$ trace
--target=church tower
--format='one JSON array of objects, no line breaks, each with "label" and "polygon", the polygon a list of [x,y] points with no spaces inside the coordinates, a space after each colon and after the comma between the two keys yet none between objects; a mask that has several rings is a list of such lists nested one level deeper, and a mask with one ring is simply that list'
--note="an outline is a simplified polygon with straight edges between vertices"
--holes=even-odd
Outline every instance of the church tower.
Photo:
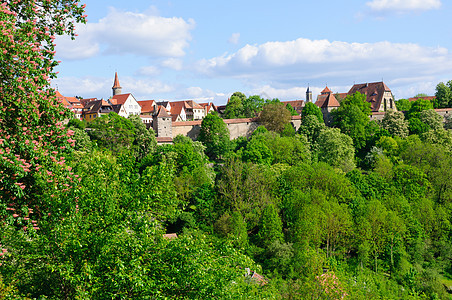
[{"label": "church tower", "polygon": [[309,88],[309,85],[306,92],[306,103],[308,102],[312,102],[312,92]]},{"label": "church tower", "polygon": [[112,88],[113,92],[113,96],[117,95],[122,94],[122,87],[120,86],[118,77],[117,72],[115,72],[115,76],[114,83]]}]

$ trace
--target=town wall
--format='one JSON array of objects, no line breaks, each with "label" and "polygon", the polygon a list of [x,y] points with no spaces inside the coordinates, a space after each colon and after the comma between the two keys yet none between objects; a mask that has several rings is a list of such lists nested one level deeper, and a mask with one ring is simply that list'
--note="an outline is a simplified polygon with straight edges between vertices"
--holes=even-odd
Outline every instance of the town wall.
[{"label": "town wall", "polygon": [[[235,139],[241,136],[249,137],[256,128],[260,125],[256,118],[246,118],[242,119],[225,119],[223,120],[226,124],[229,130],[231,139]],[[202,121],[198,119],[197,121],[175,122],[172,123],[172,138],[173,138],[180,134],[189,137],[193,140],[196,140],[200,132],[201,125]],[[301,116],[293,116],[291,122],[291,123],[295,130],[298,130],[301,124]]]}]

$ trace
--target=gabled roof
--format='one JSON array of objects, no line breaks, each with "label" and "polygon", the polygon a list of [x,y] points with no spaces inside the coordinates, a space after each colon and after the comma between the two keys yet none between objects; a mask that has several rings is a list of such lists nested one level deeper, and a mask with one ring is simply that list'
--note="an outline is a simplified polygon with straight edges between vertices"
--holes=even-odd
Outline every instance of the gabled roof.
[{"label": "gabled roof", "polygon": [[115,72],[115,76],[114,83],[112,88],[121,88],[121,86],[120,86],[118,77],[117,72]]},{"label": "gabled roof", "polygon": [[141,106],[141,112],[144,113],[153,113],[155,109],[156,104],[155,100],[143,100],[138,102]]},{"label": "gabled roof", "polygon": [[366,101],[371,104],[371,110],[374,112],[379,111],[383,97],[385,92],[391,92],[391,91],[384,82],[372,82],[374,83],[369,83],[357,84],[353,85],[351,89],[349,90],[348,95],[351,95],[357,92],[359,92],[366,95]]},{"label": "gabled roof", "polygon": [[165,107],[160,105],[158,108],[157,117],[160,118],[171,118],[171,117],[168,113]]},{"label": "gabled roof", "polygon": [[85,107],[87,103],[98,100],[97,98],[89,98],[85,99],[81,99],[80,102],[83,107]]},{"label": "gabled roof", "polygon": [[315,104],[316,105],[321,108],[335,107],[339,107],[340,105],[334,94],[330,92],[331,93],[319,95]]},{"label": "gabled roof", "polygon": [[324,90],[321,91],[321,94],[333,93],[332,92],[327,86],[326,86]]},{"label": "gabled roof", "polygon": [[179,101],[175,102],[170,102],[171,112],[172,115],[176,115],[176,116],[181,114],[183,109],[185,109],[187,104],[186,105],[185,101]]},{"label": "gabled roof", "polygon": [[127,100],[131,94],[132,93],[126,93],[128,94],[124,94],[114,95],[110,100],[110,102],[113,104],[124,104]]},{"label": "gabled roof", "polygon": [[190,108],[195,109],[203,109],[203,107],[199,105],[199,104],[192,100],[187,100],[186,102],[189,106]]}]

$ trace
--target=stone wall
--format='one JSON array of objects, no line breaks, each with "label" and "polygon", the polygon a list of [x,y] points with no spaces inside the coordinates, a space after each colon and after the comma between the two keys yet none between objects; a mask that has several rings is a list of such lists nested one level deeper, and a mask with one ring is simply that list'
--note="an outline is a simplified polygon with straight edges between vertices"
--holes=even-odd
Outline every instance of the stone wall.
[{"label": "stone wall", "polygon": [[[245,118],[243,119],[226,119],[224,120],[229,130],[231,140],[241,136],[249,137],[256,128],[260,125],[255,118]],[[199,134],[201,126],[202,120],[196,120],[198,121],[174,122],[172,124],[172,136],[173,138],[179,134],[190,137],[191,139],[196,140]],[[301,116],[293,116],[291,122],[296,131],[300,127],[301,123]]]}]

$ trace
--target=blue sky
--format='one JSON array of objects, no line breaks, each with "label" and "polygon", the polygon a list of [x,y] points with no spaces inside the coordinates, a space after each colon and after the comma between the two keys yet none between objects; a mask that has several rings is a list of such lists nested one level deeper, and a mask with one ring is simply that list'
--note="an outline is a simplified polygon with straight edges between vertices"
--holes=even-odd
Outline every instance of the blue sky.
[{"label": "blue sky", "polygon": [[88,23],[77,27],[78,38],[74,41],[64,37],[57,39],[57,59],[63,61],[57,69],[59,76],[51,83],[65,96],[109,98],[116,70],[124,92],[130,92],[139,100],[177,100],[192,99],[199,102],[211,101],[222,105],[233,92],[240,91],[246,94],[285,100],[305,99],[305,92],[308,84],[316,96],[327,84],[335,92],[347,92],[354,83],[385,81],[397,99],[413,96],[418,93],[434,94],[437,82],[452,80],[452,26],[448,26],[452,4],[443,0],[397,0],[301,1],[231,0],[227,1],[175,0],[86,0]]}]

